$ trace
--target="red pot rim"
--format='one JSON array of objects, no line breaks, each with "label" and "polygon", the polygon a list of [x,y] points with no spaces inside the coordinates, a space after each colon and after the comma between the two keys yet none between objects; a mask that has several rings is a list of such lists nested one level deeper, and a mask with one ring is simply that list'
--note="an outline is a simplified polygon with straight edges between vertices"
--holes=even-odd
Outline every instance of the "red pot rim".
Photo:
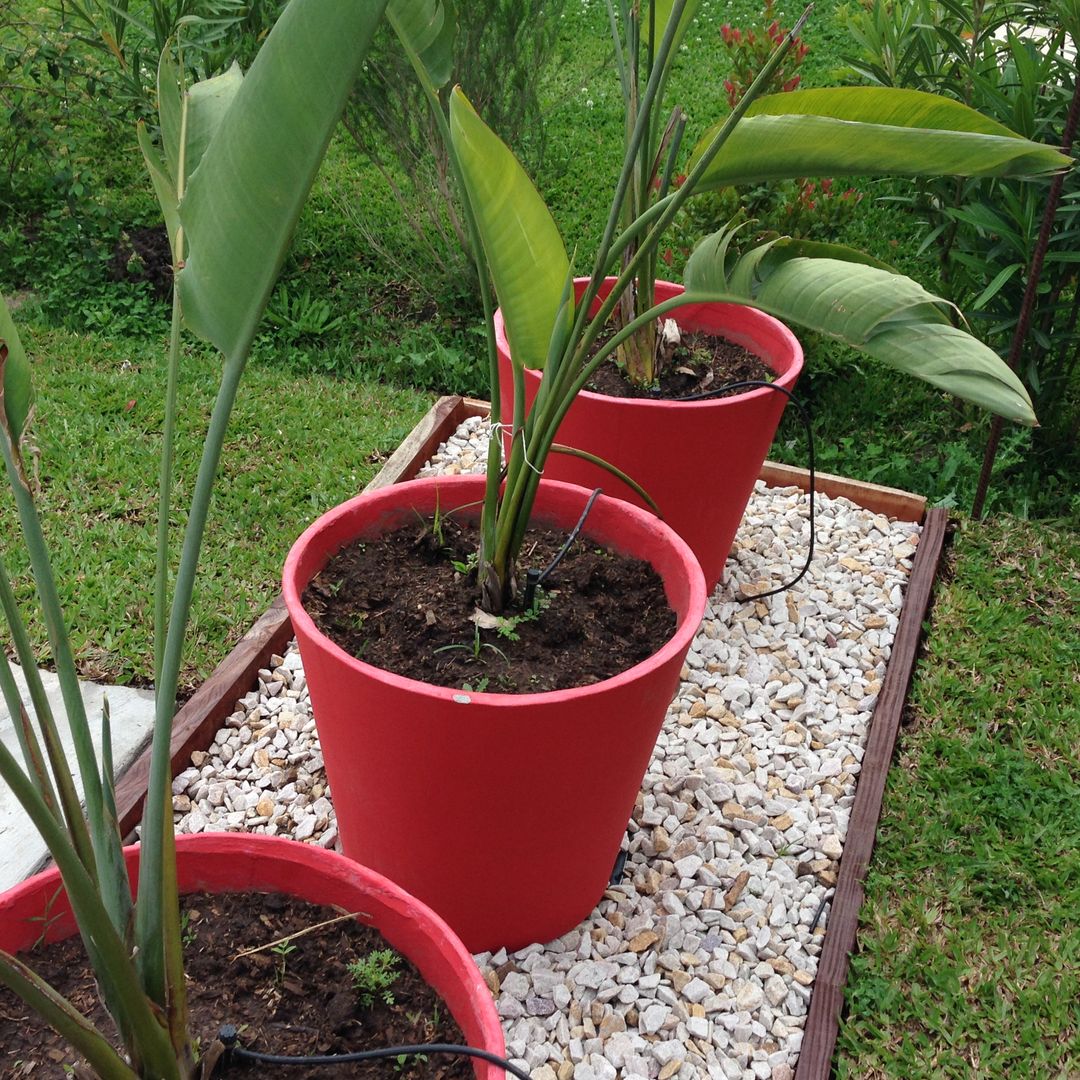
[{"label": "red pot rim", "polygon": [[[637,409],[705,409],[722,407],[759,398],[772,392],[761,387],[721,398],[682,402],[656,399],[614,397],[582,389],[578,396],[593,402],[604,402],[614,408],[630,411]],[[787,325],[768,313],[749,305],[721,302],[702,301],[698,304],[715,303],[717,307],[737,308],[758,327],[767,328],[782,339],[791,355],[791,361],[784,371],[778,373],[774,384],[791,391],[803,368],[804,358],[801,343]],[[510,352],[501,307],[493,313],[497,348],[501,357],[509,362]],[[677,295],[685,291],[682,285],[658,279],[655,284],[663,291],[671,290],[669,295]],[[591,279],[587,277],[576,277],[574,286],[585,287]],[[544,374],[538,369],[525,369],[537,380]],[[679,308],[668,315],[678,320]],[[605,283],[614,282],[615,278],[607,277]]]},{"label": "red pot rim", "polygon": [[[474,1008],[485,1048],[504,1052],[504,1036],[494,1002],[470,953],[447,923],[432,908],[383,875],[336,852],[283,837],[238,832],[176,836],[177,857],[217,857],[243,869],[236,876],[236,888],[231,890],[219,887],[218,891],[260,891],[259,881],[269,890],[306,900],[315,891],[305,887],[314,878],[359,887],[373,898],[380,897],[383,908],[396,910],[414,920],[427,944],[436,948],[461,986],[472,987],[476,1002],[491,1002],[491,1008]],[[49,896],[61,887],[61,874],[54,865],[4,891],[0,896],[4,910],[11,910],[44,889]],[[123,848],[133,883],[136,879],[140,846],[136,844]]]},{"label": "red pot rim", "polygon": [[[296,541],[288,554],[283,571],[283,596],[295,630],[298,624],[337,659],[348,667],[400,689],[423,697],[466,704],[511,708],[522,705],[539,705],[599,696],[611,689],[632,682],[668,661],[674,654],[687,649],[697,631],[707,600],[704,578],[696,557],[683,539],[650,512],[605,495],[599,498],[639,521],[671,547],[690,584],[686,614],[679,619],[675,632],[663,646],[642,662],[608,679],[582,687],[538,693],[516,694],[465,691],[415,680],[380,668],[353,657],[320,631],[302,605],[301,596],[304,586],[299,583],[299,564],[307,548],[320,542],[322,534],[362,505],[373,500],[392,502],[408,491],[437,485],[470,486],[484,484],[483,475],[455,475],[406,481],[359,495],[331,509],[313,522]],[[585,488],[559,481],[543,480],[542,485],[580,492],[584,500],[590,494]]]}]

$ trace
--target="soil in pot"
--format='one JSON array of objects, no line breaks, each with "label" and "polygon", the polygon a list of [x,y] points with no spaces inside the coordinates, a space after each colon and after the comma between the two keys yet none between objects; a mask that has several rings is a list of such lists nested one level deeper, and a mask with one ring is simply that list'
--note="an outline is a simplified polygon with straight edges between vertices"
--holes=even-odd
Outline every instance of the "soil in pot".
[{"label": "soil in pot", "polygon": [[[230,893],[210,895],[192,894],[181,899],[192,1026],[206,1047],[225,1021],[240,1029],[242,1046],[259,1052],[291,1055],[336,1054],[396,1045],[439,1042],[461,1044],[466,1041],[443,1002],[407,960],[391,950],[379,932],[352,919],[338,920],[341,911],[274,894]],[[6,989],[0,987],[0,1077],[65,1080],[75,1059],[67,1044]],[[392,1077],[439,1080],[474,1076],[469,1057],[438,1056],[326,1066],[302,1066],[272,1071],[265,1065],[234,1064],[225,1076],[280,1076],[285,1080],[332,1080],[339,1077]],[[33,952],[32,966],[106,1031],[114,1030],[97,997],[80,938],[76,936]],[[279,947],[237,954],[307,930]],[[348,967],[358,960],[365,974],[358,987]]]},{"label": "soil in pot", "polygon": [[[756,355],[743,347],[718,336],[697,331],[683,335],[679,343],[665,360],[662,372],[654,387],[638,387],[628,381],[622,369],[612,360],[600,366],[586,386],[589,391],[613,397],[676,400],[711,390],[728,384],[752,381],[773,382],[777,374]],[[743,387],[716,394],[716,399],[746,392],[747,388]],[[612,335],[605,332],[599,344]]]},{"label": "soil in pot", "polygon": [[[675,631],[676,619],[667,602],[662,582],[650,564],[601,549],[579,537],[543,585],[538,606],[509,610],[498,624],[480,625],[476,622],[476,588],[471,564],[479,542],[475,526],[445,514],[437,526],[417,520],[417,528],[396,531],[377,540],[353,543],[337,553],[304,591],[303,604],[321,631],[348,653],[379,668],[422,681],[477,692],[536,693],[588,685],[613,676],[648,658]],[[547,568],[567,538],[559,531],[532,529],[523,548],[519,569]]]}]

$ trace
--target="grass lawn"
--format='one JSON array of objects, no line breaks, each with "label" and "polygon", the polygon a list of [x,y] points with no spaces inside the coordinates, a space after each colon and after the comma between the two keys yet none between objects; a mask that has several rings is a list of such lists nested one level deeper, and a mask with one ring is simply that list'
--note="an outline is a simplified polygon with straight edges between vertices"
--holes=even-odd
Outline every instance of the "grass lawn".
[{"label": "grass lawn", "polygon": [[1072,1078],[1080,1075],[1080,679],[1080,539],[1077,535],[1004,519],[987,524],[961,523],[938,584],[928,634],[889,781],[866,893],[836,1064],[839,1078]]},{"label": "grass lawn", "polygon": [[[150,582],[154,569],[157,510],[156,473],[163,413],[165,341],[122,342],[102,335],[53,330],[28,336],[37,393],[33,456],[39,503],[79,666],[87,677],[147,686],[153,672]],[[182,687],[187,694],[206,677],[278,592],[281,569],[290,544],[316,515],[358,492],[430,405],[431,395],[369,381],[283,374],[279,368],[253,362],[246,373],[223,454],[196,592]],[[196,471],[220,361],[209,349],[190,348],[183,367],[177,454],[180,479],[173,504],[185,508]],[[18,524],[6,485],[0,503],[0,548],[23,600],[32,600],[32,582],[17,542]],[[42,660],[47,662],[44,628],[30,602],[27,606]],[[178,556],[180,528],[174,529],[174,560]]]}]

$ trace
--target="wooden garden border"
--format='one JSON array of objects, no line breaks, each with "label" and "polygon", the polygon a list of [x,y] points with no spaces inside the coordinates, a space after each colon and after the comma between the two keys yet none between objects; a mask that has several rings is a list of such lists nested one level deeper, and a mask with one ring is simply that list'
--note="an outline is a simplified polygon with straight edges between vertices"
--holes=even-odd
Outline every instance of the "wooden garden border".
[{"label": "wooden garden border", "polygon": [[[886,673],[873,717],[829,915],[796,1072],[796,1080],[826,1080],[839,1028],[845,981],[855,940],[865,879],[880,815],[886,778],[914,668],[921,633],[946,535],[948,512],[938,509],[926,510],[925,499],[912,493],[816,472],[815,489],[833,497],[843,496],[871,511],[904,520],[924,523]],[[274,653],[282,653],[292,636],[291,624],[280,595],[175,717],[171,746],[173,776],[187,767],[192,751],[206,748],[237,702],[254,686],[258,672]],[[375,490],[411,477],[466,417],[488,414],[487,402],[453,396],[440,398],[393,454],[364,490]],[[148,784],[149,754],[148,750],[129,766],[117,786],[117,804],[122,832],[129,833],[140,819]],[[766,461],[760,476],[770,486],[809,487],[808,471]]]}]

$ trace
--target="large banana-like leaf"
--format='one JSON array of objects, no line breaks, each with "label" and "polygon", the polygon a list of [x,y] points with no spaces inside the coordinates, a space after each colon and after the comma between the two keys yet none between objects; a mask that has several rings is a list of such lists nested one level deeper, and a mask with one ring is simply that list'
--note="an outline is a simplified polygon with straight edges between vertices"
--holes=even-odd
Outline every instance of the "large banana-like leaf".
[{"label": "large banana-like leaf", "polygon": [[[889,175],[1038,176],[1070,167],[1072,160],[1051,147],[1026,140],[961,103],[918,91],[878,87],[851,87],[800,91],[763,97],[754,102],[707,169],[694,191],[781,179],[822,176]],[[691,160],[691,169],[719,129],[718,123],[699,141]]]},{"label": "large banana-like leaf", "polygon": [[[175,249],[180,223],[178,186],[181,181],[181,168],[187,176],[195,169],[241,85],[243,76],[236,63],[223,75],[194,84],[185,98],[181,87],[179,70],[166,49],[160,58],[157,84],[158,88],[162,154],[155,149],[143,123],[137,124],[137,135],[142,154],[164,217],[174,265],[181,261],[183,253]],[[180,152],[182,133],[185,140],[184,154]]]},{"label": "large banana-like leaf", "polygon": [[[771,241],[766,252],[754,248],[730,269],[724,265],[726,230],[708,237],[696,248],[687,265],[684,282],[690,300],[743,300],[790,323],[831,336],[885,363],[1012,420],[1031,425],[1037,421],[1024,385],[994,351],[949,321],[947,304],[907,277],[854,258],[858,254],[838,245],[803,245],[789,240]],[[739,265],[748,263],[753,269],[747,274]]]},{"label": "large banana-like leaf", "polygon": [[188,180],[179,210],[187,241],[187,258],[178,278],[184,315],[189,327],[231,357],[247,349],[282,264],[299,214],[384,7],[384,0],[309,0],[288,5],[238,89]]},{"label": "large banana-like leaf", "polygon": [[387,16],[403,45],[417,55],[434,87],[441,88],[449,81],[453,68],[453,48],[455,32],[455,16],[450,0],[389,0],[386,10]]},{"label": "large banana-like leaf", "polygon": [[20,339],[4,298],[0,294],[0,427],[6,434],[16,452],[29,414],[33,398],[30,367],[22,347]]},{"label": "large banana-like leaf", "polygon": [[458,86],[451,95],[450,124],[453,142],[505,322],[514,364],[542,369],[569,273],[569,262],[561,236],[543,200],[512,152],[482,121]]}]

